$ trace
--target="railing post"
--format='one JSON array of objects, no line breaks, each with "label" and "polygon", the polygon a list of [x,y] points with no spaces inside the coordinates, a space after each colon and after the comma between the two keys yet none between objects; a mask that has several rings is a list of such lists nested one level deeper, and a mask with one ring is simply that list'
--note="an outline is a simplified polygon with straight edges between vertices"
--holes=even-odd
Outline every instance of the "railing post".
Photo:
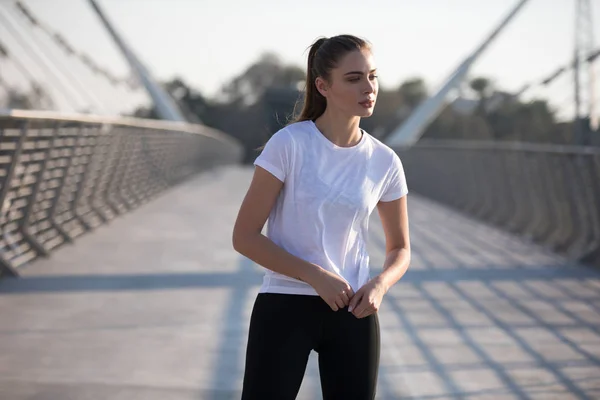
[{"label": "railing post", "polygon": [[30,230],[31,214],[37,199],[41,185],[44,180],[44,175],[47,169],[51,153],[54,148],[55,139],[59,130],[60,122],[53,122],[52,135],[48,138],[49,144],[44,153],[44,159],[39,170],[36,181],[32,190],[31,199],[28,203],[25,213],[22,231],[23,234],[36,249],[41,254],[44,256],[48,256],[48,252],[44,245],[37,240],[31,233]]},{"label": "railing post", "polygon": [[[96,160],[96,151],[98,144],[98,140],[97,135],[94,135],[94,142],[92,146],[89,146],[90,150],[90,153],[88,157],[88,161],[86,165],[79,185],[73,201],[73,214],[88,231],[93,229],[93,227],[80,212],[79,208],[83,195],[87,189],[88,181],[91,179],[90,176]],[[89,201],[88,201],[87,205],[91,211],[94,211]],[[91,140],[88,136],[87,140]],[[94,131],[98,129],[95,127]]]},{"label": "railing post", "polygon": [[113,143],[115,154],[115,166],[111,175],[107,186],[106,195],[107,202],[119,216],[128,210],[128,202],[121,196],[120,187],[126,172],[124,168],[127,164],[126,158],[127,154],[124,148],[125,144],[125,133],[120,130],[122,129],[113,129],[112,135],[111,139],[115,142]]},{"label": "railing post", "polygon": [[119,213],[110,202],[109,195],[109,191],[111,180],[114,175],[114,154],[118,147],[113,138],[114,127],[104,127],[105,132],[98,136],[98,140],[102,142],[102,146],[96,146],[97,156],[99,160],[100,166],[97,171],[96,182],[91,197],[91,206],[105,223],[111,220],[114,215]]},{"label": "railing post", "polygon": [[[67,164],[64,168],[64,172],[61,178],[56,194],[52,200],[51,206],[48,213],[49,217],[48,218],[52,225],[67,242],[72,242],[73,238],[69,235],[57,221],[56,218],[56,213],[58,205],[63,195],[64,190],[65,186],[65,182],[68,177],[69,172],[74,158],[75,158],[74,154],[76,146],[70,146],[71,153],[67,160]],[[62,129],[60,129],[57,136],[54,140],[60,140],[62,135],[61,134]],[[81,123],[77,129],[81,132]]]},{"label": "railing post", "polygon": [[[5,179],[0,190],[0,207],[1,216],[4,217],[5,211],[5,204],[9,190],[10,190],[17,166],[19,164],[24,142],[26,139],[28,126],[28,122],[23,120],[19,123],[21,132],[16,142],[15,150],[14,150],[10,165],[9,165]],[[12,263],[5,257],[3,251],[0,255],[0,270],[2,275],[13,276],[19,276],[15,268],[13,268]],[[4,226],[3,222],[0,226],[3,231],[2,233],[4,237]],[[1,130],[3,136],[5,136],[6,127]],[[6,211],[8,215],[8,210],[6,210]]]}]

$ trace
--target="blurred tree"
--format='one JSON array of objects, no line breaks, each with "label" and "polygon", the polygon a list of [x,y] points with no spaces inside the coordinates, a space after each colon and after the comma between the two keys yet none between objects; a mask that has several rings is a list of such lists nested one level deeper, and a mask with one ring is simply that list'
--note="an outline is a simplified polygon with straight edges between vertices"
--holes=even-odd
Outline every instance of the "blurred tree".
[{"label": "blurred tree", "polygon": [[484,119],[477,115],[467,115],[457,112],[451,107],[446,107],[440,114],[425,130],[423,137],[430,139],[443,139],[447,140],[452,139],[481,140],[492,140],[494,136],[490,126]]},{"label": "blurred tree", "polygon": [[180,107],[184,115],[188,121],[195,123],[203,122],[210,126],[209,118],[210,120],[209,106],[207,101],[200,92],[190,87],[182,78],[177,77],[163,84],[165,89],[177,103]]},{"label": "blurred tree", "polygon": [[545,101],[538,100],[528,103],[523,103],[515,101],[507,101],[501,104],[487,115],[487,119],[494,132],[496,139],[503,140],[518,140],[534,142],[551,142],[555,140],[552,133],[555,127],[554,115]]},{"label": "blurred tree", "polygon": [[424,80],[420,78],[412,78],[403,82],[400,86],[398,90],[399,93],[402,97],[405,103],[411,110],[416,108],[420,103],[426,99],[428,95],[426,86]]},{"label": "blurred tree", "polygon": [[476,77],[470,81],[470,88],[477,94],[479,101],[477,109],[477,114],[485,119],[486,112],[487,100],[493,90],[492,84],[490,79],[483,77]]},{"label": "blurred tree", "polygon": [[[216,99],[208,99],[180,78],[175,78],[163,85],[180,105],[190,121],[198,121],[227,133],[241,141],[246,147],[245,162],[252,162],[258,153],[256,149],[265,143],[272,134],[290,121],[295,108],[297,113],[302,107],[302,93],[298,89],[306,78],[303,69],[292,65],[285,65],[273,53],[265,53],[239,75],[223,86],[223,95]],[[526,103],[520,101],[516,95],[498,90],[488,77],[477,77],[466,83],[477,96],[478,100],[464,99],[462,107],[449,106],[425,129],[424,138],[483,140],[518,140],[538,142],[571,143],[572,127],[570,123],[557,123],[553,111],[544,100],[537,100]],[[361,119],[361,126],[374,136],[382,140],[401,124],[428,95],[424,79],[413,77],[403,82],[393,91],[380,86],[376,107],[372,117]],[[148,118],[156,117],[153,109],[141,109],[136,112],[137,116]],[[468,102],[475,102],[470,108]]]},{"label": "blurred tree", "polygon": [[489,78],[482,77],[478,77],[471,80],[470,86],[473,91],[478,94],[480,100],[484,100],[487,96],[488,97],[492,89],[492,84]]},{"label": "blurred tree", "polygon": [[36,83],[32,83],[30,91],[25,91],[19,90],[7,84],[3,86],[5,92],[3,98],[0,98],[0,107],[11,109],[34,110],[50,110],[55,108],[53,100],[47,91],[41,86]]},{"label": "blurred tree", "polygon": [[158,115],[155,108],[151,106],[149,107],[143,107],[143,106],[138,108],[130,115],[137,118],[152,119],[159,119]]},{"label": "blurred tree", "polygon": [[491,88],[491,81],[489,78],[483,77],[478,77],[473,79],[472,79],[470,83],[470,87],[477,93],[478,93],[480,97],[485,97],[488,93]]},{"label": "blurred tree", "polygon": [[251,65],[242,73],[234,78],[224,86],[222,90],[224,97],[224,101],[231,103],[239,103],[246,106],[254,103],[270,88],[297,88],[299,83],[305,82],[305,73],[303,69],[292,65],[284,65],[276,55],[271,53],[265,53],[256,62]]}]

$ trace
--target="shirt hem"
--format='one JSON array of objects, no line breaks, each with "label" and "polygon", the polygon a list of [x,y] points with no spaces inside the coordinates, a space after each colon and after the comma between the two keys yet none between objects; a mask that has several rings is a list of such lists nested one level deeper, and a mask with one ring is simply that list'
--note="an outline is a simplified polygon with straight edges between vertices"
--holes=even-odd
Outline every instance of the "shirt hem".
[{"label": "shirt hem", "polygon": [[319,296],[317,292],[312,288],[299,288],[283,287],[273,286],[269,285],[269,287],[261,287],[258,293],[270,293],[285,294],[289,294],[308,295]]},{"label": "shirt hem", "polygon": [[387,196],[383,197],[380,198],[380,201],[383,202],[390,202],[396,200],[397,200],[408,194],[408,192],[406,189],[405,191],[393,193],[394,194],[388,194]]},{"label": "shirt hem", "polygon": [[255,160],[254,164],[266,170],[282,182],[284,182],[284,176],[283,172],[272,164],[264,160],[256,159],[258,160]]}]

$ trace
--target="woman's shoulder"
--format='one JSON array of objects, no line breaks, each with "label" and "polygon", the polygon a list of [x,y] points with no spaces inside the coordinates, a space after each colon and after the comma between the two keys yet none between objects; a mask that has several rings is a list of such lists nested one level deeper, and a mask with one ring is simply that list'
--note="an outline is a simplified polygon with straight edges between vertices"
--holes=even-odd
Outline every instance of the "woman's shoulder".
[{"label": "woman's shoulder", "polygon": [[300,137],[299,133],[303,132],[307,132],[310,127],[307,121],[300,121],[291,123],[283,127],[274,133],[269,140],[275,142],[280,145],[291,144],[295,142]]},{"label": "woman's shoulder", "polygon": [[379,155],[386,155],[386,156],[391,158],[398,157],[397,153],[388,145],[377,138],[371,135],[367,132],[363,130],[368,136],[373,146],[375,152],[379,153]]},{"label": "woman's shoulder", "polygon": [[290,133],[305,132],[306,132],[311,129],[311,127],[312,121],[308,120],[303,120],[305,121],[299,121],[290,123],[283,128],[281,129]]},{"label": "woman's shoulder", "polygon": [[273,137],[277,135],[278,136],[283,136],[287,137],[299,131],[305,131],[309,128],[308,123],[308,121],[301,121],[297,122],[292,122],[276,131],[272,136]]},{"label": "woman's shoulder", "polygon": [[296,142],[301,135],[297,135],[301,131],[306,131],[307,127],[304,120],[301,122],[295,122],[287,125],[281,128],[271,135],[264,146],[266,148],[279,151],[284,149],[287,151],[292,149],[296,147]]}]

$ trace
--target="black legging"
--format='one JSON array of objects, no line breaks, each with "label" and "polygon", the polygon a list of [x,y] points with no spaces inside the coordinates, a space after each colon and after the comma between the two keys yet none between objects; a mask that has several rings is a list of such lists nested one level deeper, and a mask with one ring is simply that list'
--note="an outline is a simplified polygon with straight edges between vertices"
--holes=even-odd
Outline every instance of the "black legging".
[{"label": "black legging", "polygon": [[246,355],[242,400],[291,400],[296,398],[302,382],[310,352],[314,350],[318,353],[321,384],[324,400],[369,400],[375,398],[380,349],[380,336],[378,318],[376,313],[360,320],[345,308],[334,312],[319,296],[261,293],[256,298],[251,317]]}]

